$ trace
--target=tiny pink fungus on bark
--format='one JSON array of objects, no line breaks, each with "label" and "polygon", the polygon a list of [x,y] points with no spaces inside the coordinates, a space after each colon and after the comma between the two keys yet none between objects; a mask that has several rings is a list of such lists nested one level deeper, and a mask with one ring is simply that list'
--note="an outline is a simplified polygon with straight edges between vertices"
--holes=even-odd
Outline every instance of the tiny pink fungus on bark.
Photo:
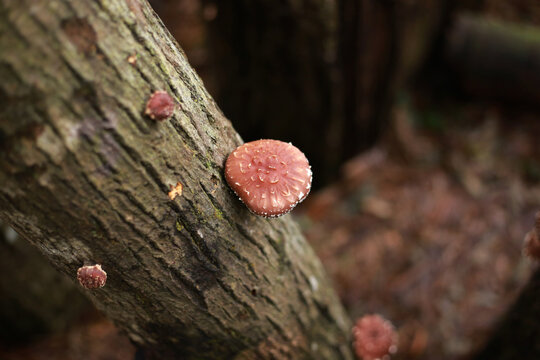
[{"label": "tiny pink fungus on bark", "polygon": [[229,156],[225,165],[225,175],[226,181],[240,199],[253,213],[267,217],[275,217],[280,216],[290,211],[307,196],[310,190],[312,181],[312,172],[308,160],[302,152],[291,144],[280,141],[264,139],[246,143],[235,149]]},{"label": "tiny pink fungus on bark", "polygon": [[364,316],[358,320],[353,328],[354,348],[357,356],[364,360],[390,359],[390,354],[397,352],[397,334],[393,326],[390,322],[379,315],[378,314]]},{"label": "tiny pink fungus on bark", "polygon": [[146,105],[145,114],[154,120],[158,121],[162,121],[167,119],[171,117],[174,111],[176,106],[173,98],[165,91],[155,91],[151,96]]},{"label": "tiny pink fungus on bark", "polygon": [[95,265],[89,265],[80,267],[77,272],[77,278],[82,286],[88,289],[95,289],[103,287],[105,285],[107,278],[106,272],[102,269],[100,263]]}]

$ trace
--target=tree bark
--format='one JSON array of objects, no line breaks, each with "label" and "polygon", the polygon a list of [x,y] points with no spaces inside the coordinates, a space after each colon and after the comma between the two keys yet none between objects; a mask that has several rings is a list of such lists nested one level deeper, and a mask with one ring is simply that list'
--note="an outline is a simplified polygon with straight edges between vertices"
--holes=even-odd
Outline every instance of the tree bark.
[{"label": "tree bark", "polygon": [[[150,358],[219,359],[241,358],[246,359],[350,359],[349,333],[350,325],[321,265],[290,216],[268,220],[252,215],[224,184],[222,167],[227,154],[242,142],[215,104],[182,53],[146,1],[0,0],[0,142],[0,216],[44,253],[58,269],[76,281],[76,270],[85,263],[100,263],[109,276],[105,288],[86,292],[93,302],[120,327]],[[142,116],[150,94],[156,90],[167,90],[179,105],[170,121],[158,123]],[[170,184],[183,183],[183,194],[172,201],[167,197]]]},{"label": "tree bark", "polygon": [[474,356],[474,360],[513,360],[518,359],[523,360],[540,358],[540,327],[537,320],[540,319],[540,270],[537,270],[516,302],[510,309],[494,332],[484,349]]}]

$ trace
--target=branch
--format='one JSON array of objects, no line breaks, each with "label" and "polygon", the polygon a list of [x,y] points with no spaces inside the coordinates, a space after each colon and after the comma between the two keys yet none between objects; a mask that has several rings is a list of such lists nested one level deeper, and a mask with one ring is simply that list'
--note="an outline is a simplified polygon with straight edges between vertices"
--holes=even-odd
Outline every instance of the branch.
[{"label": "branch", "polygon": [[[57,267],[75,281],[77,269],[85,263],[100,263],[109,276],[104,288],[87,292],[92,301],[129,335],[130,339],[153,358],[224,359],[318,358],[323,359],[352,358],[348,342],[350,324],[319,262],[289,215],[273,221],[251,215],[226,186],[221,171],[225,158],[242,141],[215,104],[173,40],[145,0],[108,1],[44,0],[0,0],[0,110],[1,155],[0,160],[0,217],[41,250]],[[155,90],[167,91],[178,105],[171,119],[160,123],[143,116],[148,98]],[[183,185],[183,195],[168,199],[169,186],[179,182]]]}]

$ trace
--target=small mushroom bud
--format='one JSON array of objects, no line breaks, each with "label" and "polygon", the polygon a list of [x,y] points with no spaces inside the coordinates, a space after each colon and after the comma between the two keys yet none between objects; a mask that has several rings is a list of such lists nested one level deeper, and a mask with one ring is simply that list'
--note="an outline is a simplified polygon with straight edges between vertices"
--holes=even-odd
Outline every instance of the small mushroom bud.
[{"label": "small mushroom bud", "polygon": [[145,114],[154,120],[158,121],[162,121],[167,119],[172,116],[176,106],[173,98],[165,91],[155,91],[151,96],[146,105]]},{"label": "small mushroom bud", "polygon": [[354,348],[357,356],[364,360],[389,359],[390,355],[397,351],[397,334],[392,324],[379,315],[367,315],[357,320],[356,324],[353,328]]},{"label": "small mushroom bud", "polygon": [[312,181],[312,172],[307,159],[302,152],[291,144],[275,140],[258,140],[241,145],[230,154],[225,165],[225,177],[227,182],[240,199],[253,213],[267,217],[277,217],[290,211],[307,196],[310,190]]},{"label": "small mushroom bud", "polygon": [[80,267],[77,272],[77,278],[82,286],[88,289],[95,289],[103,287],[105,285],[107,278],[106,272],[102,269],[100,264],[96,264],[96,265]]}]

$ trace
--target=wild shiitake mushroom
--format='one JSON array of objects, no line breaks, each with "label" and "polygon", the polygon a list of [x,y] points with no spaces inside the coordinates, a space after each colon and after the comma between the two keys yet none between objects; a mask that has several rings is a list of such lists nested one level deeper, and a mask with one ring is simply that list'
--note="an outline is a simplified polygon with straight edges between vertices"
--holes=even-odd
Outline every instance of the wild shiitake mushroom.
[{"label": "wild shiitake mushroom", "polygon": [[397,351],[397,334],[392,324],[381,316],[376,314],[366,315],[358,319],[353,329],[354,347],[357,356],[364,360],[389,359],[390,355]]},{"label": "wild shiitake mushroom", "polygon": [[308,160],[302,152],[291,144],[276,140],[263,139],[243,144],[234,150],[229,156],[225,165],[225,177],[227,182],[240,199],[253,213],[267,217],[277,217],[290,211],[307,196],[311,188],[312,172]]},{"label": "wild shiitake mushroom", "polygon": [[148,101],[146,105],[145,114],[152,119],[158,121],[162,121],[167,119],[171,117],[176,107],[176,104],[173,98],[165,91],[155,91],[151,96]]},{"label": "wild shiitake mushroom", "polygon": [[77,272],[77,278],[82,286],[88,289],[95,289],[103,287],[105,285],[107,278],[106,272],[102,269],[100,263],[95,265],[88,265],[80,267]]}]

